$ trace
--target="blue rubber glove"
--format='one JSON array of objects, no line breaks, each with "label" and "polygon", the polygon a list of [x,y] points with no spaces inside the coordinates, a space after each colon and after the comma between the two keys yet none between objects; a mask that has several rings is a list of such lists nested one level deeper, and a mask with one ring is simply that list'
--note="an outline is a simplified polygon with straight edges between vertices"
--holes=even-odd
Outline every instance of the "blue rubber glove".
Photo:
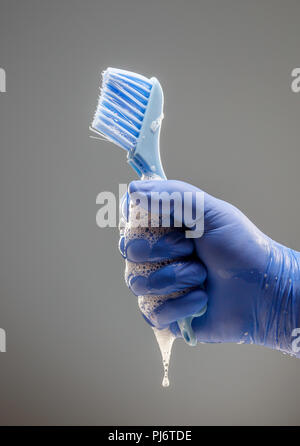
[{"label": "blue rubber glove", "polygon": [[[148,315],[147,322],[159,328],[169,327],[176,336],[181,336],[176,320],[188,317],[199,312],[207,307],[206,313],[202,316],[194,319],[192,325],[199,342],[210,343],[230,342],[262,345],[300,357],[300,253],[290,249],[274,241],[264,234],[240,211],[230,204],[204,193],[204,234],[197,238],[185,238],[185,228],[174,228],[150,247],[148,241],[138,238],[127,241],[121,236],[120,249],[124,257],[141,265],[145,262],[161,262],[162,266],[147,277],[138,275],[130,277],[128,284],[135,295],[165,295],[180,291],[185,294],[177,298],[170,298]],[[133,181],[129,187],[129,199],[134,192],[135,200],[138,195],[150,197],[151,192],[179,192],[184,200],[184,192],[191,192],[193,197],[199,189],[189,184],[179,181]],[[122,210],[127,213],[128,195]],[[197,206],[194,198],[191,205]],[[181,261],[167,262],[179,258]]]}]

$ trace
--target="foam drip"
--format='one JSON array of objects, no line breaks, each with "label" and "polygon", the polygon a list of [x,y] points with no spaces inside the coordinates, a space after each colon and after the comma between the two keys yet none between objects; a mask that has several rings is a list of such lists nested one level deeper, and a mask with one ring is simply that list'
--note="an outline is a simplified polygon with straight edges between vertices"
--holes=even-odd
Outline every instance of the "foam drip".
[{"label": "foam drip", "polygon": [[169,387],[170,384],[168,375],[170,359],[172,348],[175,338],[175,337],[168,328],[161,330],[156,329],[158,328],[153,328],[154,333],[158,343],[161,353],[163,364],[164,376],[163,374],[162,387]]},{"label": "foam drip", "polygon": [[[139,207],[132,204],[130,206],[129,219],[127,223],[122,225],[121,232],[125,239],[125,245],[131,239],[142,238],[147,240],[150,246],[157,242],[160,237],[171,231],[171,228],[161,227],[152,227],[153,223],[159,225],[159,220],[155,221],[155,217],[151,216],[151,222],[148,213]],[[163,387],[169,387],[169,382],[168,374],[171,352],[175,337],[168,327],[161,330],[153,328],[154,333],[159,346],[162,358],[164,374],[162,384]],[[141,311],[150,321],[156,323],[155,319],[154,310],[162,304],[166,299],[175,298],[184,293],[182,292],[177,292],[166,296],[164,295],[138,296],[138,304]],[[130,277],[139,275],[147,277],[153,272],[163,266],[172,263],[171,259],[154,263],[150,262],[136,263],[126,260],[125,273],[125,280],[128,285]],[[137,221],[137,216],[140,223],[140,227],[133,227],[130,221]]]}]

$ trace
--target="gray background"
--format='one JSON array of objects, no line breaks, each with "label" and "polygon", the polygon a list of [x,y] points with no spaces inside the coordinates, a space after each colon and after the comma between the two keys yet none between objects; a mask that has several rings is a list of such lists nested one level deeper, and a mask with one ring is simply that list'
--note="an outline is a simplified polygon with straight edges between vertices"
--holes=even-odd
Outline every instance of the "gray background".
[{"label": "gray background", "polygon": [[231,424],[300,424],[300,361],[256,346],[228,345],[201,345],[191,350],[181,340],[175,344],[170,371],[171,387],[167,390],[160,387],[162,373],[159,352],[151,330],[139,316],[136,301],[123,283],[123,262],[117,251],[118,230],[96,228],[96,194],[106,190],[117,192],[119,183],[126,183],[136,177],[125,161],[125,153],[111,145],[90,139],[88,127],[96,106],[100,72],[109,65],[159,77],[165,92],[165,116],[162,133],[162,156],[168,177],[188,181],[238,206],[269,236],[295,249],[300,249],[299,164],[299,126],[300,94],[291,93],[291,70],[300,64],[299,39],[300,1],[180,0],[143,1],[115,0],[0,0],[0,65],[7,71],[7,93],[0,95],[0,293],[0,326],[7,331],[7,353],[0,354],[0,424],[182,424]]}]

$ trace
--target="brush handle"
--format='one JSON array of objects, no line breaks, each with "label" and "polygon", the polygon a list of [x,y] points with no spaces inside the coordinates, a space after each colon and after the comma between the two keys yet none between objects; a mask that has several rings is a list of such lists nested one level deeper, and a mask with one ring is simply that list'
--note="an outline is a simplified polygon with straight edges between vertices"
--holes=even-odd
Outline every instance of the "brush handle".
[{"label": "brush handle", "polygon": [[182,335],[187,344],[191,346],[195,346],[197,343],[197,339],[191,325],[192,324],[192,320],[196,317],[200,317],[201,316],[206,312],[207,306],[205,306],[201,311],[197,313],[190,317],[184,318],[186,319],[181,319],[177,321],[179,327]]}]

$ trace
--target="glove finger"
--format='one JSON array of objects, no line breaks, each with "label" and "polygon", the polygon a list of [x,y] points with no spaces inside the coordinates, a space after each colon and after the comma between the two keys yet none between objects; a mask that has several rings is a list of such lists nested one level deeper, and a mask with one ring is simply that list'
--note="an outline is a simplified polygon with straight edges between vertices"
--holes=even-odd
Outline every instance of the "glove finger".
[{"label": "glove finger", "polygon": [[134,205],[138,205],[149,213],[153,212],[163,219],[166,218],[172,222],[170,226],[181,227],[193,228],[197,220],[199,224],[203,218],[204,210],[203,200],[204,198],[204,192],[192,185],[179,181],[172,180],[154,181],[149,180],[147,181],[134,181],[129,184],[129,200]]},{"label": "glove finger", "polygon": [[137,296],[148,295],[166,295],[187,289],[187,288],[198,287],[205,281],[207,273],[205,267],[198,261],[184,261],[182,262],[175,262],[165,266],[163,266],[146,276],[130,274],[127,279],[127,283],[132,292]]},{"label": "glove finger", "polygon": [[[153,244],[146,238],[135,238],[123,241],[122,255],[132,262],[155,262],[163,260],[180,258],[189,256],[193,253],[194,247],[193,240],[185,238],[185,232],[177,230],[166,233]],[[151,232],[151,228],[147,231],[147,235]]]},{"label": "glove finger", "polygon": [[177,298],[168,299],[162,304],[158,307],[153,310],[153,314],[151,317],[151,321],[154,321],[157,328],[163,328],[170,325],[173,322],[193,315],[205,309],[207,305],[208,298],[206,292],[200,289],[195,289]]}]

